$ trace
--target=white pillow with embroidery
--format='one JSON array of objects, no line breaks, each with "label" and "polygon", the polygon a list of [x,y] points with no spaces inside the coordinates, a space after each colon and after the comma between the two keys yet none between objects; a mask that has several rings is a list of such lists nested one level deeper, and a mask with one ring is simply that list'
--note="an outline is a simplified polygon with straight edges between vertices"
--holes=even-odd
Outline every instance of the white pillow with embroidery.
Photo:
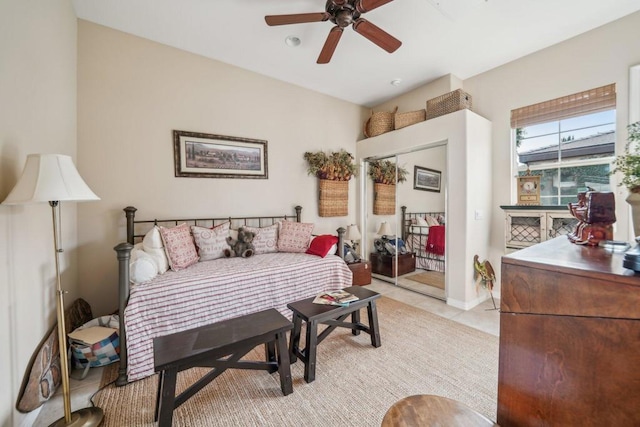
[{"label": "white pillow with embroidery", "polygon": [[279,224],[275,223],[273,225],[261,228],[253,227],[244,227],[245,230],[255,233],[255,236],[252,242],[255,248],[255,255],[262,254],[278,252],[278,232]]},{"label": "white pillow with embroidery", "polygon": [[224,257],[224,249],[230,249],[226,239],[229,237],[230,222],[226,222],[224,223],[212,228],[208,228],[196,226],[191,226],[191,231],[194,238],[200,260],[201,261],[213,260]]}]

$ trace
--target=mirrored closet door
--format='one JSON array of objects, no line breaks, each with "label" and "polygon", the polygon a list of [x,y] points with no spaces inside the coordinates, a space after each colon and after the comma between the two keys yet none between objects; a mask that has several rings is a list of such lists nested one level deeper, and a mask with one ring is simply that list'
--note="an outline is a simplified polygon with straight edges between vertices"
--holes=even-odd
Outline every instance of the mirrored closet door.
[{"label": "mirrored closet door", "polygon": [[[373,277],[407,289],[440,299],[446,300],[445,280],[446,268],[446,142],[387,157],[365,159],[364,169],[367,176],[364,187],[364,201],[366,209],[364,230],[367,234],[367,245],[362,248],[371,262]],[[402,169],[406,172],[405,181],[386,186],[377,185],[369,175],[369,171],[381,166],[389,166],[396,171],[395,177],[403,177]]]}]

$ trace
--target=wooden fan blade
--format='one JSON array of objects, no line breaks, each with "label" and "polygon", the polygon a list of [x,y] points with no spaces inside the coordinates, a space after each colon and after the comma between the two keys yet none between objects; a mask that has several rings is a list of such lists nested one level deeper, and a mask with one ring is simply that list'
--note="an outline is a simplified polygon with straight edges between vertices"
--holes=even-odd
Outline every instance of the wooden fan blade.
[{"label": "wooden fan blade", "polygon": [[390,53],[394,52],[396,50],[401,46],[402,42],[401,42],[386,32],[363,18],[360,18],[353,23],[354,30],[380,47]]},{"label": "wooden fan blade", "polygon": [[324,64],[329,63],[340,39],[344,30],[338,26],[334,26],[331,30],[328,36],[317,60],[317,64]]},{"label": "wooden fan blade", "polygon": [[369,12],[370,11],[391,2],[392,0],[360,0],[356,2],[356,10],[361,13]]},{"label": "wooden fan blade", "polygon": [[319,12],[317,13],[291,14],[287,15],[275,15],[265,16],[265,20],[268,26],[273,26],[303,23],[318,22],[327,21],[330,17],[328,13],[324,12]]}]

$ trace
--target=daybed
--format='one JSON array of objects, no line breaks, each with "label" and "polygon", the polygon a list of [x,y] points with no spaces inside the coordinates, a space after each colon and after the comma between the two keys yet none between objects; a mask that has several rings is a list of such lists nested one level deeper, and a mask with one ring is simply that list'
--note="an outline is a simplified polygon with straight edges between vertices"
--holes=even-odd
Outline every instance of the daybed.
[{"label": "daybed", "polygon": [[402,206],[402,237],[408,250],[415,253],[416,259],[416,268],[441,272],[445,272],[445,237],[444,212],[406,212],[406,206]]},{"label": "daybed", "polygon": [[235,257],[201,261],[178,271],[170,270],[146,282],[136,284],[131,282],[130,265],[133,245],[143,240],[154,228],[173,227],[186,223],[195,231],[197,227],[217,228],[222,224],[231,228],[248,227],[263,229],[277,228],[282,238],[284,226],[304,225],[300,220],[301,207],[297,206],[295,216],[207,218],[203,219],[135,220],[135,207],[126,207],[127,243],[122,243],[115,247],[119,263],[119,311],[124,314],[120,326],[120,357],[119,376],[115,384],[122,385],[154,374],[152,341],[155,337],[177,332],[270,308],[274,308],[290,319],[291,311],[285,306],[291,302],[313,296],[324,290],[341,289],[352,285],[352,273],[342,258],[344,229],[338,229],[337,255],[318,256],[305,253],[275,252],[257,254],[249,258]]}]

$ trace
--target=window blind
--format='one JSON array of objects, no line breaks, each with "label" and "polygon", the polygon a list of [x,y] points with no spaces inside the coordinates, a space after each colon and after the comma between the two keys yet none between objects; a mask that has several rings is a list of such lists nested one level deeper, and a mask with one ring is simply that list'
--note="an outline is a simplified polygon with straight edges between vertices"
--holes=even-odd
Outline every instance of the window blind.
[{"label": "window blind", "polygon": [[519,108],[511,111],[511,127],[514,129],[552,121],[560,120],[592,113],[614,109],[616,105],[616,100],[615,83],[543,102]]}]

